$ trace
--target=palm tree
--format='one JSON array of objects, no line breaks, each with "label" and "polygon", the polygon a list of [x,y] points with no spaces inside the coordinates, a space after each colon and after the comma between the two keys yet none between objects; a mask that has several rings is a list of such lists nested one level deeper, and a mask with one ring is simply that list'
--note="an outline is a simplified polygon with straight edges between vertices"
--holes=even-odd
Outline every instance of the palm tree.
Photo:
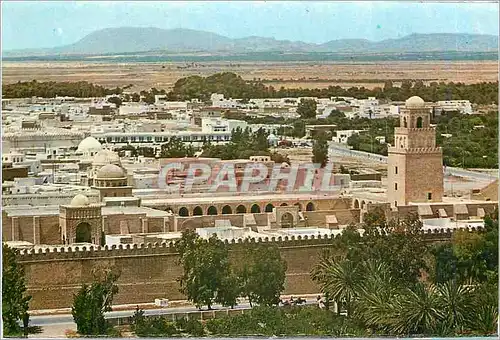
[{"label": "palm tree", "polygon": [[360,266],[355,264],[353,261],[346,259],[336,261],[332,258],[323,257],[323,258],[313,271],[313,280],[318,281],[321,287],[323,293],[328,293],[333,300],[344,303],[347,311],[348,316],[352,314],[353,303],[360,292],[362,279]]},{"label": "palm tree", "polygon": [[363,268],[365,277],[361,289],[359,299],[356,303],[355,310],[357,316],[365,325],[378,333],[389,334],[390,330],[395,318],[393,303],[397,294],[402,289],[393,278],[390,273],[390,269],[386,263],[378,260],[369,260],[364,263]]},{"label": "palm tree", "polygon": [[393,331],[397,334],[433,334],[444,316],[439,304],[440,298],[435,285],[429,285],[419,282],[412,288],[405,289],[394,301],[395,315],[396,317],[393,326]]},{"label": "palm tree", "polygon": [[439,297],[439,301],[440,309],[443,311],[445,319],[443,321],[447,324],[449,328],[455,331],[462,331],[469,312],[472,308],[471,293],[472,289],[470,285],[461,285],[455,280],[450,280],[443,284],[437,286],[437,290]]}]

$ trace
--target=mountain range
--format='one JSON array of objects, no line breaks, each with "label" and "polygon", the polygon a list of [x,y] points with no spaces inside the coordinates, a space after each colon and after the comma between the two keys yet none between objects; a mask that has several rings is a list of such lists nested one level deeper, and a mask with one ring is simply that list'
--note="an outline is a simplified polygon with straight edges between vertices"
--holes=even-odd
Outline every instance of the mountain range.
[{"label": "mountain range", "polygon": [[94,31],[73,44],[52,48],[3,51],[3,57],[47,55],[93,55],[149,52],[160,53],[193,53],[197,52],[214,53],[282,52],[287,53],[327,52],[334,53],[388,53],[456,51],[463,52],[498,52],[498,37],[493,35],[466,34],[458,33],[412,34],[396,39],[388,39],[376,42],[364,39],[345,39],[333,40],[320,44],[308,43],[300,41],[279,40],[256,36],[234,39],[210,32],[179,28],[172,29],[125,27],[109,28]]}]

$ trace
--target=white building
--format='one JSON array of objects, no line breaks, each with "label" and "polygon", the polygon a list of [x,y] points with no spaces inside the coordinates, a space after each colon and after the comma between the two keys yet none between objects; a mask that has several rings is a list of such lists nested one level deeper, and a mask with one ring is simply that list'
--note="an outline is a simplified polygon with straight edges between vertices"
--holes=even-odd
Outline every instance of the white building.
[{"label": "white building", "polygon": [[338,131],[334,131],[334,137],[333,135],[332,140],[336,143],[343,144],[347,144],[347,142],[348,138],[355,134],[358,134],[362,132],[364,132],[367,130],[336,130]]},{"label": "white building", "polygon": [[457,111],[461,113],[462,114],[471,114],[473,113],[472,106],[469,100],[450,100],[448,101],[438,101],[436,106],[435,109],[438,114],[442,112]]}]

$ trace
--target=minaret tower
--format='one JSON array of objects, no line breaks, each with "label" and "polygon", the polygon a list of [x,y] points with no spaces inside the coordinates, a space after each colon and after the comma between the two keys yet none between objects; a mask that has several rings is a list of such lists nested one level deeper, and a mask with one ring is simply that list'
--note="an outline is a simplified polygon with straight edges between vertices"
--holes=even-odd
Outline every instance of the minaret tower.
[{"label": "minaret tower", "polygon": [[394,145],[388,148],[388,200],[391,206],[407,205],[411,203],[434,202],[441,202],[443,194],[443,165],[441,148],[436,146],[435,128],[430,126],[430,108],[426,106],[424,100],[416,95],[406,101],[405,108],[400,111],[400,127],[395,127]]}]

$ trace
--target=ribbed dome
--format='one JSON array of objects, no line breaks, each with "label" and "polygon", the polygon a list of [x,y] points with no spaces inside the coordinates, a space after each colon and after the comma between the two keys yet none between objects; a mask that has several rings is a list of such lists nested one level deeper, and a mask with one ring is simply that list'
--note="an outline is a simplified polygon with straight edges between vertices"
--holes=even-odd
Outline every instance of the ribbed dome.
[{"label": "ribbed dome", "polygon": [[112,164],[110,164],[103,166],[97,173],[96,178],[99,179],[113,179],[122,178],[126,177],[124,172],[122,168],[116,165]]},{"label": "ribbed dome", "polygon": [[421,97],[417,96],[413,96],[408,99],[407,99],[405,103],[407,107],[421,107],[425,105],[425,102]]},{"label": "ribbed dome", "polygon": [[79,145],[77,151],[85,153],[86,152],[97,152],[101,150],[102,150],[102,146],[100,142],[93,137],[87,137],[79,143]]},{"label": "ribbed dome", "polygon": [[89,200],[87,196],[81,194],[77,194],[72,200],[70,204],[72,206],[76,207],[87,206],[90,204]]},{"label": "ribbed dome", "polygon": [[100,151],[94,156],[92,163],[95,166],[104,166],[108,164],[114,164],[120,166],[121,164],[120,158],[118,154],[117,153],[110,150],[104,149]]}]

